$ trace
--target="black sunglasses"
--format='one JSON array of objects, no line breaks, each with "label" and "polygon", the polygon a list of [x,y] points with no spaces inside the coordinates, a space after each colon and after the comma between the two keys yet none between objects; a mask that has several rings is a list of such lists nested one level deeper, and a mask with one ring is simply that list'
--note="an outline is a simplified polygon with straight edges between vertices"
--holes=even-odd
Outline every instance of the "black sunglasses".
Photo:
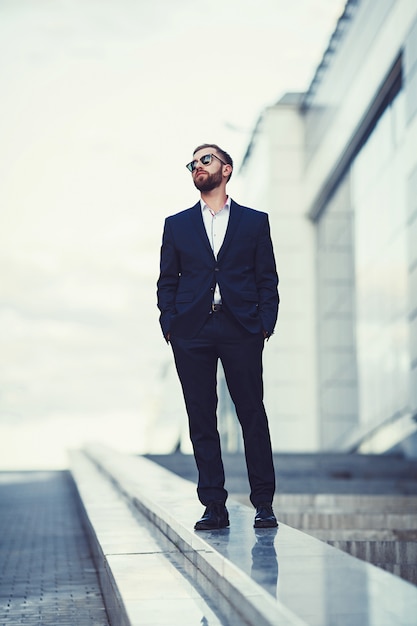
[{"label": "black sunglasses", "polygon": [[191,172],[193,172],[197,167],[199,162],[200,162],[204,165],[209,165],[212,161],[213,157],[220,161],[223,165],[227,165],[227,164],[214,154],[205,154],[207,155],[203,155],[200,159],[191,161],[191,162],[186,165],[187,169]]}]

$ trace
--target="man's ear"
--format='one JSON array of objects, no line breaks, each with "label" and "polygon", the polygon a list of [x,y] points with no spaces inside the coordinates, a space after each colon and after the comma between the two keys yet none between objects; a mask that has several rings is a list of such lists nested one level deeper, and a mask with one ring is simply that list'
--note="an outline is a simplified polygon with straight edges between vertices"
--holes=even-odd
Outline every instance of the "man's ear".
[{"label": "man's ear", "polygon": [[223,175],[228,176],[230,175],[233,170],[232,166],[229,164],[225,164],[227,165],[223,166]]}]

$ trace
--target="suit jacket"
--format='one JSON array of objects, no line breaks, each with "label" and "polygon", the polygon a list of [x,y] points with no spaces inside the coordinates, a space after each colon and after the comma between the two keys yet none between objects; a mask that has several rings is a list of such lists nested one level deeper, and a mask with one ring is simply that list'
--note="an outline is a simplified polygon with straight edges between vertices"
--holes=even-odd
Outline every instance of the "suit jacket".
[{"label": "suit jacket", "polygon": [[169,217],[165,221],[161,251],[160,274],[157,285],[158,307],[161,311],[160,322],[164,337],[169,333],[185,338],[193,338],[205,323],[210,313],[215,285],[219,284],[223,305],[243,327],[253,334],[264,331],[272,335],[277,320],[279,300],[278,291],[278,280],[267,214],[240,205],[232,200],[228,225],[224,240],[216,259],[209,242],[202,217],[200,201],[191,208]]}]

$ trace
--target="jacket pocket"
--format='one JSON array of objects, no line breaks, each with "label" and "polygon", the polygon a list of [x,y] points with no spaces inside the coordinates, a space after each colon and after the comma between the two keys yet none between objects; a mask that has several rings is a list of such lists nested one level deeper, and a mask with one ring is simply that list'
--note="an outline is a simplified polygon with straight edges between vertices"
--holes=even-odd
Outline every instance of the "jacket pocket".
[{"label": "jacket pocket", "polygon": [[255,302],[257,303],[259,298],[257,292],[248,291],[245,291],[241,292],[242,299],[247,300],[245,301]]},{"label": "jacket pocket", "polygon": [[176,296],[176,303],[183,303],[190,302],[193,300],[194,294],[191,292],[181,292],[183,293],[178,293]]}]

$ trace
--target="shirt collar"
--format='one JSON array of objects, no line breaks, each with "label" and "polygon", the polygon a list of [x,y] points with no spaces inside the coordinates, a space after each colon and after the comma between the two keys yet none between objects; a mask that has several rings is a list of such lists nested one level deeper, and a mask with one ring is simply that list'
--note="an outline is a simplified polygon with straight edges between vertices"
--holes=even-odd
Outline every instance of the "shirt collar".
[{"label": "shirt collar", "polygon": [[[230,196],[227,196],[226,201],[224,205],[221,210],[221,211],[226,210],[230,210],[231,200]],[[205,203],[203,199],[201,197],[200,202],[200,204],[202,212],[205,210],[211,211],[209,206]]]}]

